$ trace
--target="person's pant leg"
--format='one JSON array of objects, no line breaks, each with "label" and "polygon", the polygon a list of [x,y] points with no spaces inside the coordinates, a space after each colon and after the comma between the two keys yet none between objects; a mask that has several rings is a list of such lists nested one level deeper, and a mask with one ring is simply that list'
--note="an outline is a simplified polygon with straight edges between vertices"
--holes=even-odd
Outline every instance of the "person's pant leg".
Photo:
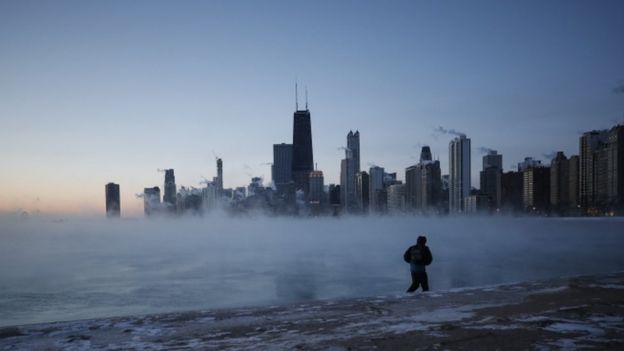
[{"label": "person's pant leg", "polygon": [[427,291],[429,290],[428,277],[427,273],[422,271],[420,279],[420,283],[422,286],[423,291]]},{"label": "person's pant leg", "polygon": [[419,286],[419,280],[418,273],[416,272],[410,271],[411,275],[412,283],[410,287],[408,288],[407,292],[414,292]]}]

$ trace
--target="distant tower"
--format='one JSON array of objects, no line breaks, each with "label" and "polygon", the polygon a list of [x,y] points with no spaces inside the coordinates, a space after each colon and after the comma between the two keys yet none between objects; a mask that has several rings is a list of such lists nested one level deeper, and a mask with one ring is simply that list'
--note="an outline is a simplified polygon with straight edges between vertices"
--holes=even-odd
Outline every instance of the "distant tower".
[{"label": "distant tower", "polygon": [[217,191],[220,197],[222,195],[223,191],[223,163],[221,158],[218,158],[216,162],[217,162]]},{"label": "distant tower", "polygon": [[359,207],[356,198],[356,176],[360,170],[360,155],[359,132],[353,133],[351,130],[347,135],[347,146],[345,150],[345,158],[341,162],[341,173],[340,177],[341,193],[341,202],[346,212],[351,211]]},{"label": "distant tower", "polygon": [[[550,173],[550,201],[551,209],[560,214],[565,214],[570,207],[571,200],[571,194],[576,205],[576,193],[571,193],[571,173],[574,177],[578,177],[577,171],[570,169],[571,162],[565,155],[563,152],[557,152],[555,158],[551,160]],[[574,178],[574,185],[578,186],[578,181]],[[576,165],[574,158],[572,165]]]},{"label": "distant tower", "polygon": [[495,210],[500,209],[502,198],[502,155],[498,154],[496,150],[490,150],[487,154],[483,156],[483,168],[480,174],[480,190],[483,195],[487,196],[491,210]]},{"label": "distant tower", "polygon": [[311,115],[306,105],[306,110],[298,110],[298,102],[296,105],[297,109],[294,113],[293,118],[293,144],[292,167],[292,175],[295,182],[295,186],[297,190],[302,190],[307,194],[309,190],[309,175],[314,169],[311,126]]},{"label": "distant tower", "polygon": [[278,187],[284,184],[292,183],[292,168],[293,148],[293,144],[280,143],[282,144],[273,144],[273,154],[272,177],[273,183]]},{"label": "distant tower", "polygon": [[347,147],[351,152],[351,156],[354,161],[354,174],[361,171],[360,166],[360,140],[359,135],[360,137],[359,131],[354,132],[350,131],[347,136]]},{"label": "distant tower", "polygon": [[418,164],[406,168],[405,173],[405,186],[404,190],[406,208],[412,211],[420,211],[425,213],[438,211],[442,200],[442,186],[440,165],[439,161],[433,161],[431,151],[429,146],[423,146],[421,150],[420,161]]},{"label": "distant tower", "polygon": [[176,208],[176,193],[177,191],[175,182],[174,169],[166,169],[165,172],[164,191],[163,202],[171,211],[175,212]]},{"label": "distant tower", "polygon": [[471,186],[471,140],[462,134],[449,143],[449,209],[450,213],[454,213],[463,212],[464,208],[464,199],[470,194]]},{"label": "distant tower", "polygon": [[384,194],[383,195],[384,188],[384,175],[385,171],[383,167],[374,166],[369,169],[369,198],[370,210],[378,212],[382,210],[384,199],[383,200]]},{"label": "distant tower", "polygon": [[118,184],[113,183],[109,183],[105,185],[106,208],[106,213],[108,217],[120,217],[120,188]]},{"label": "distant tower", "polygon": [[420,161],[422,163],[425,161],[432,161],[432,154],[430,148],[431,147],[424,145],[421,150]]},{"label": "distant tower", "polygon": [[154,187],[152,188],[145,188],[143,193],[144,205],[144,212],[147,217],[157,212],[160,207],[160,187]]},{"label": "distant tower", "polygon": [[308,200],[311,205],[315,205],[319,206],[323,202],[324,192],[324,181],[323,172],[318,170],[310,172],[310,188],[309,193]]}]

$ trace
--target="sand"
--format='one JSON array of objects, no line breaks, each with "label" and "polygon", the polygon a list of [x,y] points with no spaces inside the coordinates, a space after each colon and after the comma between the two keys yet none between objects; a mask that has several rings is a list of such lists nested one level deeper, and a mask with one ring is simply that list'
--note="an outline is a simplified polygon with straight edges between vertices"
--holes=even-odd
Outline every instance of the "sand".
[{"label": "sand", "polygon": [[345,300],[325,301],[294,305],[198,311],[26,325],[0,328],[0,350],[87,350],[98,349],[121,350],[219,350],[226,349],[249,350],[371,350],[415,350],[420,349],[443,350],[545,350],[586,348],[624,350],[624,273],[597,276],[588,276],[483,287]]}]

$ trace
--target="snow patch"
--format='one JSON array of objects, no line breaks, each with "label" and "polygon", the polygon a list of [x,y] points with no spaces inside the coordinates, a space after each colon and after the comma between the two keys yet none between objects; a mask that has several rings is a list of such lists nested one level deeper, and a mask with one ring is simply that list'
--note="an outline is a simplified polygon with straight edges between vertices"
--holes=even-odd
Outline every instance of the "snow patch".
[{"label": "snow patch", "polygon": [[550,325],[544,328],[546,330],[558,333],[576,333],[581,332],[597,336],[605,334],[603,330],[581,322],[574,323],[566,322],[558,322]]}]

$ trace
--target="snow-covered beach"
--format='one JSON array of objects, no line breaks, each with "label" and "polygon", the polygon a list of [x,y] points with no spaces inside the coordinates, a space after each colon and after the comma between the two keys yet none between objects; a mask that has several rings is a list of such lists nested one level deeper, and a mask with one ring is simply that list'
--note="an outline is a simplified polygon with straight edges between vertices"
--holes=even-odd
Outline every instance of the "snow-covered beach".
[{"label": "snow-covered beach", "polygon": [[573,349],[577,348],[620,349],[624,348],[624,272],[614,274],[587,276],[420,293],[413,295],[382,296],[358,299],[330,300],[294,305],[195,311],[25,325],[0,328],[0,348],[7,350],[50,350],[133,349],[137,350],[238,349],[246,350],[281,349],[323,350],[328,349],[386,349],[391,350],[412,349]]}]

